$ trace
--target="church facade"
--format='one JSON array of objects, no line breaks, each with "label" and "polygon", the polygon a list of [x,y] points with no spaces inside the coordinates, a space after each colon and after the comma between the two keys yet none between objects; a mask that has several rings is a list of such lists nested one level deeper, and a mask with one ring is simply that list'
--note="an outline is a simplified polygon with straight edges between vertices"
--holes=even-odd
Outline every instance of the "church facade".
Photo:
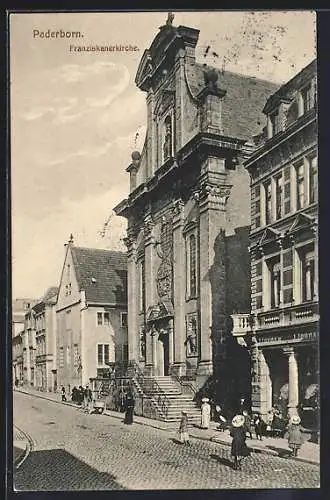
[{"label": "church facade", "polygon": [[[115,213],[128,219],[126,244],[128,251],[128,350],[129,360],[137,362],[147,375],[184,377],[194,381],[197,389],[202,387],[210,376],[221,377],[221,364],[226,356],[226,340],[231,336],[232,324],[231,315],[237,311],[250,313],[250,270],[248,246],[250,225],[250,178],[243,164],[251,153],[252,138],[266,122],[262,111],[267,99],[278,87],[273,83],[221,70],[195,62],[195,48],[198,42],[199,30],[183,26],[174,27],[170,23],[161,27],[149,49],[145,50],[137,71],[135,82],[139,89],[146,93],[147,117],[147,130],[144,146],[141,152],[135,151],[127,170],[130,176],[130,192],[127,198],[115,207]],[[245,393],[251,389],[242,387],[238,392]]]}]

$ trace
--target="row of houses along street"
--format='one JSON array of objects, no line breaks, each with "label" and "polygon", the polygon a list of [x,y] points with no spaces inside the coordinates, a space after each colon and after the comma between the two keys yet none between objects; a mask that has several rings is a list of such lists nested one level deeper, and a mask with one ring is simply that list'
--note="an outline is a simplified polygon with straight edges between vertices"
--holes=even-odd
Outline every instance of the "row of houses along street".
[{"label": "row of houses along street", "polygon": [[13,376],[15,381],[45,391],[59,391],[63,385],[68,391],[97,379],[108,386],[108,404],[112,406],[111,391],[132,381],[138,399],[144,397],[144,405],[137,404],[136,411],[145,416],[165,420],[177,419],[183,408],[197,414],[196,398],[207,395],[230,414],[237,411],[242,400],[248,410],[266,415],[273,406],[286,415],[300,414],[304,428],[315,429],[318,425],[318,194],[316,108],[316,60],[312,62],[283,86],[200,64],[194,60],[199,31],[185,26],[176,27],[169,23],[163,26],[141,58],[135,80],[139,89],[146,94],[147,130],[143,151],[134,151],[126,169],[130,178],[130,191],[127,198],[113,208],[116,214],[127,219],[126,253],[76,247],[72,237],[66,245],[63,268],[58,287],[51,286],[41,300],[30,301],[24,316],[24,328],[13,336]]}]

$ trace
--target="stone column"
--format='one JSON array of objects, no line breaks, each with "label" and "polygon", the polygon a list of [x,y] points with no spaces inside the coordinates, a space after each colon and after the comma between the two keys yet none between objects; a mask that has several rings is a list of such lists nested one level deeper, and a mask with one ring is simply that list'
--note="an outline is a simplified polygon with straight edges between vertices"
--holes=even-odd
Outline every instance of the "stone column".
[{"label": "stone column", "polygon": [[289,388],[288,409],[288,413],[290,417],[297,414],[297,407],[299,403],[299,390],[298,367],[295,351],[293,347],[288,347],[283,349],[284,354],[288,357],[289,371]]},{"label": "stone column", "polygon": [[258,359],[259,371],[258,375],[259,381],[259,404],[260,412],[264,417],[272,406],[272,383],[271,381],[269,367],[265,358],[264,353],[260,349]]},{"label": "stone column", "polygon": [[158,354],[157,350],[158,338],[158,332],[154,327],[151,331],[152,347],[152,363],[151,374],[155,376],[156,375],[158,375]]},{"label": "stone column", "polygon": [[179,376],[184,375],[186,370],[185,357],[185,276],[185,244],[182,232],[183,227],[184,207],[182,200],[178,200],[174,203],[173,212],[173,292],[174,320],[174,331],[172,335],[173,349],[173,372]]},{"label": "stone column", "polygon": [[[226,203],[230,193],[231,186],[226,183],[225,158],[209,157],[204,160],[202,165],[200,181],[199,206],[200,210],[199,229],[199,260],[200,264],[199,275],[200,319],[200,359],[197,372],[201,382],[211,374],[213,366],[212,355],[212,341],[221,341],[226,335],[225,290],[226,286],[224,244],[224,234],[226,223]],[[218,249],[215,255],[215,248]]]},{"label": "stone column", "polygon": [[173,337],[174,329],[174,323],[173,319],[170,319],[168,323],[168,332],[169,352],[169,370],[170,372],[173,365],[174,357],[174,341]]},{"label": "stone column", "polygon": [[129,361],[138,361],[139,359],[138,333],[137,328],[137,280],[136,257],[136,240],[131,234],[125,241],[128,251],[127,273],[128,275],[128,357]]}]

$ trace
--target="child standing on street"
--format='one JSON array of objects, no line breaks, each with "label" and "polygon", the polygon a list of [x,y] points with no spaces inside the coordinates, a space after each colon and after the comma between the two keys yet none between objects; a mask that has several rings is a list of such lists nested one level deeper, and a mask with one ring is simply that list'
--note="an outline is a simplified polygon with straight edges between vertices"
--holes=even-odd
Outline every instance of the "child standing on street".
[{"label": "child standing on street", "polygon": [[250,439],[252,439],[251,422],[251,418],[247,411],[245,409],[243,412],[244,419],[245,417],[244,427],[247,434],[249,434]]},{"label": "child standing on street", "polygon": [[289,448],[291,448],[293,456],[296,457],[298,453],[298,451],[301,446],[303,441],[302,436],[300,425],[301,420],[299,416],[297,415],[296,415],[291,417],[288,427],[288,442]]},{"label": "child standing on street", "polygon": [[188,417],[186,412],[182,411],[182,417],[180,422],[179,431],[179,438],[181,443],[190,445],[188,430]]},{"label": "child standing on street", "polygon": [[263,439],[262,434],[263,436],[263,422],[260,413],[256,413],[254,417],[254,427],[256,435],[257,440],[261,440]]}]

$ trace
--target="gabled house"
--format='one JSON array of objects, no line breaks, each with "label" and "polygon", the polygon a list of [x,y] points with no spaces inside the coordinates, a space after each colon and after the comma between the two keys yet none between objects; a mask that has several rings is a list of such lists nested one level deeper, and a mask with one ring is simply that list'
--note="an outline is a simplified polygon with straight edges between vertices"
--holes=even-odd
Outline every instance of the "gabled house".
[{"label": "gabled house", "polygon": [[88,384],[91,377],[102,376],[107,369],[110,362],[127,360],[127,268],[126,255],[121,252],[89,248],[75,247],[72,237],[67,245],[59,289],[56,314],[57,320],[57,380],[59,388],[63,386],[68,390],[76,386]]}]

